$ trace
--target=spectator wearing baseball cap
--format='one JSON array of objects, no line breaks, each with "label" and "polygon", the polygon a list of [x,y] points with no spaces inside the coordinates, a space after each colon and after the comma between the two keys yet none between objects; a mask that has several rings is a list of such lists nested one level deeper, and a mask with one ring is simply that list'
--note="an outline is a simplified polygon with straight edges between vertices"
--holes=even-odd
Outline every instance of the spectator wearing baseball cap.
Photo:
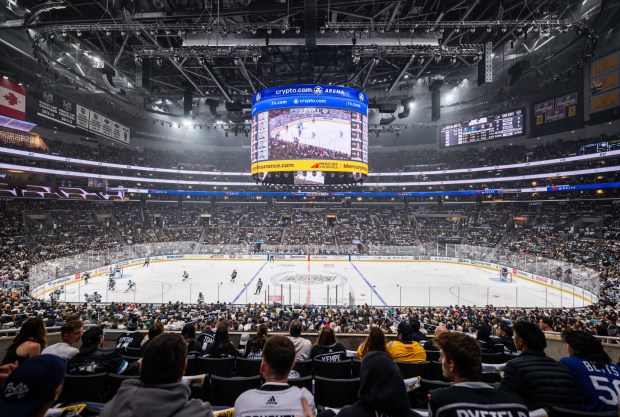
[{"label": "spectator wearing baseball cap", "polygon": [[125,353],[128,347],[140,349],[144,335],[137,331],[138,327],[138,317],[130,317],[127,323],[127,331],[121,334],[117,340],[116,349],[122,353]]},{"label": "spectator wearing baseball cap", "polygon": [[19,366],[9,374],[0,396],[0,416],[13,417],[42,417],[59,397],[61,392],[67,364],[65,359],[55,355],[47,354],[42,354],[29,359]]},{"label": "spectator wearing baseball cap", "polygon": [[104,338],[103,328],[97,327],[91,327],[82,335],[82,344],[78,354],[69,361],[67,373],[72,374],[88,374],[106,372],[121,374],[137,374],[137,365],[130,366],[122,357],[121,353],[111,349],[102,349]]},{"label": "spectator wearing baseball cap", "polygon": [[397,340],[387,343],[386,348],[388,354],[396,361],[412,363],[426,361],[426,352],[418,342],[412,340],[413,333],[413,329],[407,321],[401,321],[398,326],[397,331]]}]

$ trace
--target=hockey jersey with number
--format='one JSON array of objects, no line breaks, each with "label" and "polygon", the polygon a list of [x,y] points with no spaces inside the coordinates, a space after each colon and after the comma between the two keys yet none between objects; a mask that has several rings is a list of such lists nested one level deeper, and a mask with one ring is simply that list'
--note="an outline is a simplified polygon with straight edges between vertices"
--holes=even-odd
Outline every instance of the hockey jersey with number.
[{"label": "hockey jersey with number", "polygon": [[237,399],[234,406],[234,417],[292,417],[305,415],[302,408],[301,401],[302,396],[306,398],[311,409],[315,409],[314,399],[312,394],[306,389],[288,385],[281,383],[265,383],[260,388],[249,390],[240,395]]},{"label": "hockey jersey with number", "polygon": [[136,331],[127,331],[120,336],[117,341],[116,348],[118,350],[125,350],[129,347],[134,348],[140,348],[144,335]]},{"label": "hockey jersey with number", "polygon": [[614,364],[610,363],[601,368],[597,367],[593,362],[576,357],[565,357],[560,359],[560,362],[567,367],[575,378],[582,394],[584,396],[585,410],[596,412],[602,412],[618,410],[618,388],[620,385],[620,368]]}]

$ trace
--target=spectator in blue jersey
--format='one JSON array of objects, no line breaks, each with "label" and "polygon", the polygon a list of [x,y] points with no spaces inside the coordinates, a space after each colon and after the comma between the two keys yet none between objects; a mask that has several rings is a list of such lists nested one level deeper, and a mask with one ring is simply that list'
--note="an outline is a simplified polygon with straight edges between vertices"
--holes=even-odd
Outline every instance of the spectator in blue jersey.
[{"label": "spectator in blue jersey", "polygon": [[618,392],[616,387],[620,386],[620,367],[613,364],[610,357],[604,350],[600,341],[586,332],[574,330],[565,330],[562,334],[562,340],[566,343],[569,356],[561,358],[559,362],[568,367],[575,378],[585,402],[585,410],[595,412],[613,411],[618,409]]}]

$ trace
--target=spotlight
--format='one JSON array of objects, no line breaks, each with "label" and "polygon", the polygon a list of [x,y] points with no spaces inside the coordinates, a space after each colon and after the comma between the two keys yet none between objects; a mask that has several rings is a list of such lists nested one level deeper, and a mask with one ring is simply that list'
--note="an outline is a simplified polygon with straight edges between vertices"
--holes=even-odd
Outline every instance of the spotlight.
[{"label": "spotlight", "polygon": [[501,29],[501,30],[504,34],[507,30],[507,27],[505,26],[504,25]]},{"label": "spotlight", "polygon": [[106,36],[109,36],[107,37],[111,36],[111,31],[108,30],[105,32]]},{"label": "spotlight", "polygon": [[296,31],[297,36],[298,35],[301,33],[301,29],[300,28],[296,28],[295,33]]},{"label": "spotlight", "polygon": [[81,31],[77,31],[76,34],[79,38],[80,37],[82,36],[82,32]]},{"label": "spotlight", "polygon": [[492,29],[489,25],[487,28],[487,32],[489,33],[493,30]]},{"label": "spotlight", "polygon": [[267,32],[268,35],[271,35],[272,33],[272,29],[270,28],[268,28],[266,32]]}]

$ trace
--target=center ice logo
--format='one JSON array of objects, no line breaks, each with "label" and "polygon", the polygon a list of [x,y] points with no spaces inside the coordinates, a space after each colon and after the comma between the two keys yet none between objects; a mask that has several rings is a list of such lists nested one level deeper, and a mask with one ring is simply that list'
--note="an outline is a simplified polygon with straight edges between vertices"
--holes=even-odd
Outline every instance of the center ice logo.
[{"label": "center ice logo", "polygon": [[333,273],[327,274],[298,274],[287,272],[275,275],[271,280],[275,285],[287,284],[308,285],[327,285],[329,284],[342,285],[349,281],[342,275]]},{"label": "center ice logo", "polygon": [[314,91],[315,96],[316,95],[321,95],[323,92],[323,90],[321,86],[316,86],[313,91]]}]

